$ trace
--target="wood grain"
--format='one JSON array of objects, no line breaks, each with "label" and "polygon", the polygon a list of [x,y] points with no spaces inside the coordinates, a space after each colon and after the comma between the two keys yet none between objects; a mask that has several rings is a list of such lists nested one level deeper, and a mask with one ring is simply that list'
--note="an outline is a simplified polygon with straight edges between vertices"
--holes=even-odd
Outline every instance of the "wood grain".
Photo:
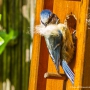
[{"label": "wood grain", "polygon": [[44,74],[44,78],[49,79],[55,79],[66,80],[66,78],[67,78],[65,74],[52,73],[49,72],[48,74],[48,72]]},{"label": "wood grain", "polygon": [[[27,90],[37,90],[37,84],[38,82],[37,83],[38,79],[38,70],[39,66],[38,68],[39,64],[39,60],[40,50],[41,43],[41,39],[40,35],[36,34],[34,34],[33,42],[33,46],[32,57],[30,69],[30,74],[29,85],[29,89]],[[43,7],[43,0],[37,0],[36,5],[36,12],[35,21],[35,25],[39,24],[40,22],[40,17],[39,16],[41,11]],[[39,8],[38,6],[39,4]]]},{"label": "wood grain", "polygon": [[[30,74],[29,86],[29,90],[47,90],[45,89],[46,87],[46,79],[44,77],[44,73],[47,72],[48,64],[48,54],[49,56],[47,49],[44,38],[37,34],[34,34],[33,43],[32,59],[31,61]],[[36,10],[35,25],[41,24],[40,23],[40,13],[44,7],[44,9],[50,8],[48,9],[52,10],[53,6],[53,0],[49,0],[49,3],[48,0],[37,0],[36,3]]]},{"label": "wood grain", "polygon": [[[37,34],[34,34],[33,45],[32,59],[31,64],[29,86],[29,90],[82,90],[82,85],[90,85],[89,83],[90,81],[87,82],[87,80],[89,80],[87,67],[90,68],[89,67],[89,59],[88,48],[90,48],[89,45],[90,44],[89,41],[90,39],[85,35],[89,35],[89,30],[87,30],[86,15],[88,10],[88,6],[89,0],[71,0],[73,1],[66,0],[68,1],[62,0],[43,0],[37,0],[36,7],[36,13],[35,24],[39,24],[39,20],[40,18],[39,16],[42,9],[49,9],[55,13],[60,19],[61,23],[64,23],[64,19],[65,20],[67,15],[74,14],[77,20],[76,32],[77,40],[76,54],[75,57],[71,63],[69,64],[72,70],[74,71],[75,75],[75,82],[73,86],[70,81],[70,80],[66,79],[68,80],[50,79],[44,79],[44,73],[49,72],[57,73],[55,66],[50,56],[48,57],[49,54],[48,53],[45,42],[43,37],[41,37]],[[64,73],[64,72],[60,66],[60,71],[63,75]],[[87,66],[87,62],[88,60],[88,66]],[[84,77],[87,76],[87,78]],[[87,61],[85,61],[86,59]],[[87,74],[84,74],[85,73]]]},{"label": "wood grain", "polygon": [[86,39],[87,28],[86,17],[86,16],[88,12],[87,13],[88,9],[88,6],[89,0],[83,0],[81,1],[80,10],[78,23],[77,26],[78,24],[77,31],[77,39],[78,37],[77,44],[77,49],[76,56],[75,71],[75,85],[73,86],[78,87],[82,87],[82,88],[76,88],[76,90],[82,90],[82,89],[83,87],[82,85],[83,81],[82,83],[83,77],[83,71],[85,67],[84,66],[85,61],[84,63],[85,57],[85,46],[87,37]]},{"label": "wood grain", "polygon": [[[67,15],[71,14],[72,11],[72,14],[74,14],[78,21],[80,9],[80,2],[74,1],[68,1],[58,0],[54,0],[53,7],[53,11],[56,15],[57,13],[57,15],[60,19],[61,23],[64,23],[64,21]],[[68,90],[72,90],[72,87],[71,89],[72,85],[70,81],[70,80],[65,81],[59,80],[54,80],[56,79],[52,80],[47,80],[47,83],[46,90],[61,90],[67,89]],[[52,72],[56,73],[55,67],[50,57],[49,59],[48,68],[48,72]],[[71,66],[73,65],[73,68],[72,68],[74,71],[75,61],[76,60],[72,61]],[[64,73],[61,67],[60,68],[60,72],[63,74]],[[50,88],[51,86],[51,89]]]}]

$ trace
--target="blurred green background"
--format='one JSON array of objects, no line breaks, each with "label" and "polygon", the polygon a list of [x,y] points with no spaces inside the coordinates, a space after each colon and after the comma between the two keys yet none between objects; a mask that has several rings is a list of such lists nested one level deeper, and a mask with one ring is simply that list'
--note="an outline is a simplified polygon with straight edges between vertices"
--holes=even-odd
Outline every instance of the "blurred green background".
[{"label": "blurred green background", "polygon": [[[35,0],[0,0],[0,90],[28,90],[29,79],[30,69],[30,62],[32,45],[33,33],[34,18],[34,14]],[[31,22],[33,23],[30,23]]]}]

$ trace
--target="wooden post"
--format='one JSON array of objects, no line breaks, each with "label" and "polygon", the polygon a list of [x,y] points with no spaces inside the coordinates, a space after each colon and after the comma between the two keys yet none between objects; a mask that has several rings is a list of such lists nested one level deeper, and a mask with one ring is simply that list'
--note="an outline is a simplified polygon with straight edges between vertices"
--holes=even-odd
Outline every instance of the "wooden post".
[{"label": "wooden post", "polygon": [[[90,49],[90,40],[89,29],[87,29],[87,23],[86,21],[88,12],[89,2],[90,4],[89,0],[53,0],[37,0],[36,7],[36,17],[35,24],[39,24],[40,18],[39,16],[42,9],[49,9],[55,13],[60,19],[61,23],[64,23],[64,21],[67,15],[70,15],[70,13],[74,14],[77,20],[76,33],[77,39],[77,43],[76,54],[75,58],[70,64],[71,70],[72,68],[75,74],[75,82],[73,86],[70,81],[70,80],[66,79],[68,80],[53,79],[47,79],[47,81],[44,77],[44,73],[49,72],[57,73],[54,65],[48,53],[44,39],[37,34],[34,35],[33,44],[33,48],[31,65],[30,72],[30,77],[29,90],[75,90],[82,90],[85,85],[88,89],[90,85],[90,79],[89,77],[90,71],[88,71],[90,68],[90,64],[89,66],[90,60],[89,61],[90,55],[89,56]],[[61,67],[60,66],[60,71],[62,74],[64,73]],[[51,76],[53,75],[49,74],[51,78],[53,77]]]},{"label": "wooden post", "polygon": [[[32,58],[31,62],[30,75],[29,90],[43,90],[41,89],[46,90],[45,87],[46,89],[46,79],[44,77],[44,73],[47,72],[48,64],[48,56],[49,56],[46,45],[44,39],[44,38],[37,34],[34,34],[33,43],[33,47]],[[53,0],[49,0],[49,3],[48,0],[37,0],[36,3],[36,10],[35,25],[41,24],[40,23],[40,11],[41,13],[42,9],[46,9],[48,7],[51,11],[53,8]]]}]

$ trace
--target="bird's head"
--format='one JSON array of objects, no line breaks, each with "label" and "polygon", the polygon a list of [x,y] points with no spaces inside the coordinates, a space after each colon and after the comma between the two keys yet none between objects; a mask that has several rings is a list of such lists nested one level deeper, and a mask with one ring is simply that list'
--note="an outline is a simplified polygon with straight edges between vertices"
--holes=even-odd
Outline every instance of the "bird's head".
[{"label": "bird's head", "polygon": [[47,26],[49,24],[56,24],[60,23],[60,19],[56,16],[58,15],[56,15],[49,10],[47,9],[46,9],[42,11],[40,15],[40,20],[42,25],[43,24],[45,26]]}]

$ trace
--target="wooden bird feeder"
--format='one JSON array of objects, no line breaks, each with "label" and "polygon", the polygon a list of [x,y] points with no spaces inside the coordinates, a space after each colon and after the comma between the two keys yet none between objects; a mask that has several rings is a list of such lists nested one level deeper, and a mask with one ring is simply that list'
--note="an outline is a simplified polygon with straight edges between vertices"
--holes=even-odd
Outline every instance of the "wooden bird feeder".
[{"label": "wooden bird feeder", "polygon": [[[70,64],[70,68],[74,71],[75,75],[75,79],[74,84],[73,86],[69,79],[66,79],[64,72],[60,66],[60,71],[62,74],[62,76],[57,75],[57,72],[53,63],[49,55],[44,38],[37,34],[34,34],[33,43],[32,59],[31,62],[30,72],[29,89],[27,90],[83,90],[85,87],[85,90],[89,90],[90,88],[90,0],[36,0],[36,10],[35,25],[41,24],[40,23],[40,12],[44,9],[49,9],[56,14],[60,18],[60,22],[62,23],[66,22],[71,32],[76,29],[77,44],[76,45],[76,54],[73,60]],[[46,78],[43,77],[45,76]],[[46,73],[47,72],[49,73]]]}]

